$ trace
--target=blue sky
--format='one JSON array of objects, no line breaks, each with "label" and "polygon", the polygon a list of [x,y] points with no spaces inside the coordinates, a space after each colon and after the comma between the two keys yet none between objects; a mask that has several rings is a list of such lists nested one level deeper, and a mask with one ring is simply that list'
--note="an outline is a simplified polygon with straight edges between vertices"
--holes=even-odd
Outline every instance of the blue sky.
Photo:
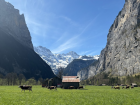
[{"label": "blue sky", "polygon": [[15,8],[20,10],[20,14],[24,14],[26,22],[27,25],[31,34],[32,40],[34,46],[41,46],[45,47],[49,49],[54,53],[67,53],[70,51],[74,51],[81,55],[99,55],[101,51],[106,45],[107,39],[107,35],[110,27],[113,23],[115,19],[119,12],[123,7],[125,0],[6,0],[6,1],[11,3]]}]

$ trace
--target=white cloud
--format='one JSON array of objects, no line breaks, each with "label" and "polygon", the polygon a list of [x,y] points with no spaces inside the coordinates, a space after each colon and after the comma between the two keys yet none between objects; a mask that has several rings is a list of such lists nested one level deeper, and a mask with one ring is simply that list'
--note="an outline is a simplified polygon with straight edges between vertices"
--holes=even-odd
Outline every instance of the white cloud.
[{"label": "white cloud", "polygon": [[74,37],[73,37],[70,39],[66,41],[56,48],[57,49],[52,50],[53,53],[59,53],[66,50],[76,47],[80,45],[81,40],[79,40],[79,35],[78,35]]},{"label": "white cloud", "polygon": [[79,26],[78,23],[74,22],[71,18],[64,16],[59,16],[59,18],[61,18],[67,21],[72,25],[75,26]]}]

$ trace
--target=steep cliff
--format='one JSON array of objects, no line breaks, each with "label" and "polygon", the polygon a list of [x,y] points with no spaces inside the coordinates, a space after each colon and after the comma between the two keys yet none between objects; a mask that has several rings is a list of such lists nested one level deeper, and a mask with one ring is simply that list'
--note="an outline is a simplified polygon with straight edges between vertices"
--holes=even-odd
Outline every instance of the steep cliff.
[{"label": "steep cliff", "polygon": [[6,0],[0,0],[0,27],[7,32],[12,36],[18,41],[22,44],[32,49],[33,49],[33,45],[32,45],[30,33],[27,27],[23,13],[22,15],[19,14],[19,10],[15,9],[14,6],[7,2],[4,1]]},{"label": "steep cliff", "polygon": [[20,43],[16,40],[10,35],[9,34],[4,32],[3,29],[0,28],[0,74],[6,75],[8,73],[15,73],[20,74],[20,73],[24,74],[26,78],[30,78],[33,77],[37,79],[41,78],[41,77],[45,79],[46,78],[50,78],[55,77],[55,76],[52,71],[49,65],[48,65],[41,59],[39,55],[35,53],[32,49],[25,46]]},{"label": "steep cliff", "polygon": [[107,37],[107,44],[105,48],[102,52],[100,56],[99,63],[97,70],[98,73],[102,71],[108,72],[110,71],[112,76],[119,76],[132,75],[140,72],[140,0],[125,0],[125,4],[122,10],[123,11],[120,11],[114,22],[109,31],[109,33]]},{"label": "steep cliff", "polygon": [[13,73],[20,74],[20,73],[24,74],[27,79],[33,77],[36,79],[43,78],[51,78],[55,77],[55,76],[51,69],[49,65],[42,60],[39,55],[34,52],[30,34],[25,22],[24,15],[19,15],[19,11],[15,9],[14,8],[11,4],[4,1],[5,0],[0,0],[0,74],[6,75],[9,73]]},{"label": "steep cliff", "polygon": [[68,63],[68,65],[64,70],[64,75],[69,76],[77,76],[77,72],[83,68],[87,67],[91,64],[96,61],[96,59],[90,60],[74,59],[69,65]]},{"label": "steep cliff", "polygon": [[94,76],[95,74],[96,76],[96,68],[99,62],[98,60],[94,62],[87,67],[81,69],[77,72],[77,76],[80,77],[80,80],[84,80]]},{"label": "steep cliff", "polygon": [[93,74],[94,77],[94,75],[104,71],[105,72],[111,72],[110,75],[111,76],[122,76],[131,75],[135,74],[140,73],[140,0],[125,0],[125,3],[123,8],[119,13],[114,22],[109,30],[109,32],[107,38],[107,43],[106,47],[102,50],[99,59],[99,61],[96,67],[96,70],[93,71],[97,72]]}]

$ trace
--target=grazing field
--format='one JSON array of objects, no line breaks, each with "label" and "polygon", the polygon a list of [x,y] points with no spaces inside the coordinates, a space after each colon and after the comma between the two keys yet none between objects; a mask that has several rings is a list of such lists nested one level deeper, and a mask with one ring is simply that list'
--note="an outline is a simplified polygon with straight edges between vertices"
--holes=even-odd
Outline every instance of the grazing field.
[{"label": "grazing field", "polygon": [[16,86],[0,86],[0,105],[140,105],[140,87],[139,87],[132,89],[121,89],[119,90],[111,89],[111,86],[86,86],[85,89],[78,90],[76,89],[73,90],[63,89],[58,88],[57,90],[50,90],[46,88],[42,88],[41,86],[33,86],[33,92],[30,92],[26,90],[25,93],[23,90],[21,93],[21,89]]}]

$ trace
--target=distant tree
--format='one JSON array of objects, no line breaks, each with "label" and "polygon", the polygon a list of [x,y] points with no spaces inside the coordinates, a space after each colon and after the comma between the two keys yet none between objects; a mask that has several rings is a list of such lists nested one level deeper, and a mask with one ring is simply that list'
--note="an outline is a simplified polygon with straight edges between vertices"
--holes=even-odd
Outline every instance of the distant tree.
[{"label": "distant tree", "polygon": [[37,85],[41,85],[41,83],[38,79],[37,84]]},{"label": "distant tree", "polygon": [[21,80],[21,85],[25,85],[26,84],[26,80],[24,79]]},{"label": "distant tree", "polygon": [[29,85],[36,85],[36,80],[33,78],[29,79],[25,82]]},{"label": "distant tree", "polygon": [[12,84],[11,79],[12,81],[12,74],[10,73],[9,72],[6,76],[7,81],[7,85],[11,85]]},{"label": "distant tree", "polygon": [[11,76],[12,80],[11,79],[12,84],[10,85],[16,85],[17,83],[17,81],[18,77],[16,73],[13,73],[11,74],[12,78]]},{"label": "distant tree", "polygon": [[40,83],[42,84],[44,82],[43,78],[39,78]]},{"label": "distant tree", "polygon": [[65,68],[62,67],[58,68],[58,71],[56,75],[57,77],[62,79],[63,73],[64,73],[64,69]]},{"label": "distant tree", "polygon": [[23,74],[19,74],[18,78],[19,80],[19,85],[23,84],[22,83],[22,81],[24,81],[26,79],[24,75]]},{"label": "distant tree", "polygon": [[0,78],[3,79],[5,77],[1,74],[0,73]]}]

